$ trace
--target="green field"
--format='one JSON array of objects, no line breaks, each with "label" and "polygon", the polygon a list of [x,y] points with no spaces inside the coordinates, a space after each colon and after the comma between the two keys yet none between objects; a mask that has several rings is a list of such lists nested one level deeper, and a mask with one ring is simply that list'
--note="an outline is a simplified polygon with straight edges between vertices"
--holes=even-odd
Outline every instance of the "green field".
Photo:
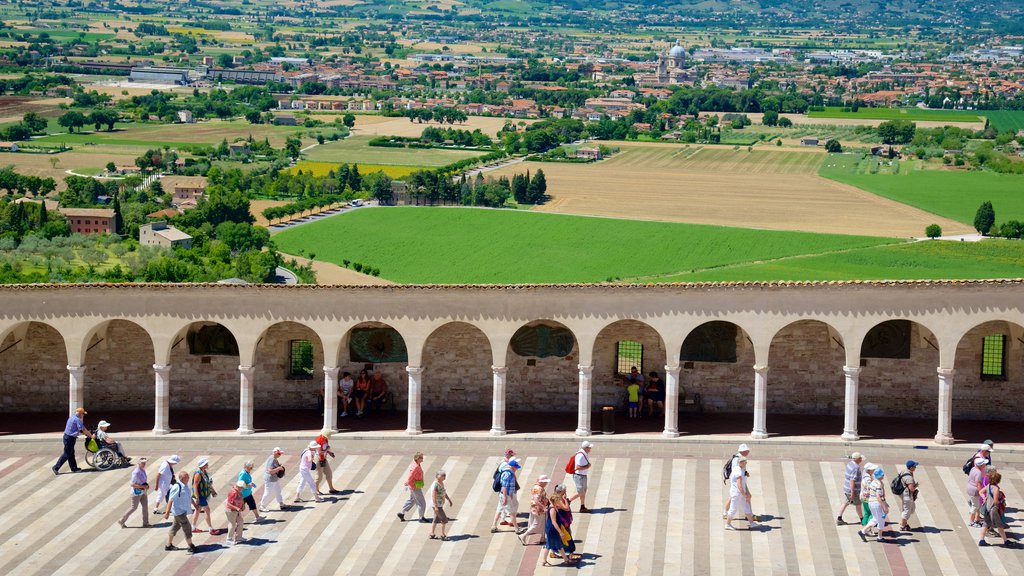
[{"label": "green field", "polygon": [[467,158],[480,157],[484,152],[459,150],[368,147],[371,136],[349,136],[351,137],[317,146],[304,153],[305,158],[313,162],[350,163],[428,167],[440,167]]},{"label": "green field", "polygon": [[991,201],[996,214],[996,224],[1011,219],[1024,220],[1024,176],[1000,174],[982,171],[928,169],[927,165],[917,160],[900,161],[894,166],[882,165],[874,175],[869,167],[878,160],[857,154],[829,155],[819,171],[820,175],[932,213],[968,224],[973,224],[975,213],[982,202]]},{"label": "green field", "polygon": [[1000,131],[1012,130],[1017,131],[1024,130],[1024,111],[1008,110],[996,110],[994,111],[981,111],[980,113],[989,120],[990,124]]},{"label": "green field", "polygon": [[747,281],[821,281],[859,279],[868,280],[1024,278],[1024,241],[992,239],[979,242],[925,241],[908,244],[876,247],[816,256],[790,258],[774,262],[741,265],[657,278],[658,282]]},{"label": "green field", "polygon": [[952,110],[927,110],[915,108],[872,108],[862,107],[856,112],[844,111],[842,107],[828,107],[823,111],[808,111],[807,116],[811,118],[860,119],[885,120],[894,120],[899,119],[917,121],[980,122],[979,112]]},{"label": "green field", "polygon": [[[393,179],[401,179],[423,168],[414,166],[383,165],[358,163],[357,165],[361,174],[366,175],[375,172],[382,172]],[[289,171],[294,174],[299,171],[321,177],[329,175],[330,172],[337,171],[341,164],[332,162],[313,162],[306,160],[301,160]]]},{"label": "green field", "polygon": [[117,123],[113,132],[102,131],[94,132],[92,126],[86,126],[84,132],[68,133],[64,131],[33,139],[34,143],[53,145],[64,143],[71,145],[86,144],[151,148],[166,146],[174,147],[183,144],[195,144],[216,145],[225,139],[230,142],[251,136],[257,140],[268,138],[272,146],[283,146],[286,137],[299,133],[314,134],[319,131],[326,133],[336,130],[332,125],[309,129],[301,127],[279,126],[266,124],[254,125],[244,121],[225,121],[211,120],[189,125],[177,124]]},{"label": "green field", "polygon": [[276,247],[289,254],[315,253],[318,259],[340,264],[344,259],[379,268],[384,278],[403,283],[513,283],[598,282],[613,278],[630,278],[674,274],[690,270],[898,243],[898,239],[772,231],[481,209],[396,207],[358,210],[281,232],[273,236]]}]

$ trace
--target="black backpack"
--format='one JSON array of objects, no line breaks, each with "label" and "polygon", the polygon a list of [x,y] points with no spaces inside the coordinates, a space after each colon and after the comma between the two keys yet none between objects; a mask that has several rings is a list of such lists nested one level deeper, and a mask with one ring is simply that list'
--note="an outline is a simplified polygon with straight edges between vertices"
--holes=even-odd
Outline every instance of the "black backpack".
[{"label": "black backpack", "polygon": [[732,463],[735,456],[730,456],[725,463],[722,469],[723,483],[727,483],[731,476],[732,468]]},{"label": "black backpack", "polygon": [[501,471],[499,466],[495,471],[493,477],[492,490],[497,493],[501,491],[500,475]]},{"label": "black backpack", "polygon": [[906,487],[904,483],[902,482],[902,478],[910,474],[908,472],[904,472],[898,474],[891,483],[891,490],[894,495],[902,495],[905,491]]},{"label": "black backpack", "polygon": [[976,454],[970,457],[965,463],[962,468],[964,474],[970,474],[970,473],[974,466],[974,461]]}]

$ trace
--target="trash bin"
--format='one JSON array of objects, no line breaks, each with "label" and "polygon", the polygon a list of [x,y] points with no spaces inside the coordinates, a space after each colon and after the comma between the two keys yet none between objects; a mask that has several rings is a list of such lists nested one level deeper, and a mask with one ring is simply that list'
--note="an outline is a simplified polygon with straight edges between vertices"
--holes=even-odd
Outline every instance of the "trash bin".
[{"label": "trash bin", "polygon": [[615,434],[615,408],[611,406],[604,406],[602,409],[602,430],[603,434]]}]

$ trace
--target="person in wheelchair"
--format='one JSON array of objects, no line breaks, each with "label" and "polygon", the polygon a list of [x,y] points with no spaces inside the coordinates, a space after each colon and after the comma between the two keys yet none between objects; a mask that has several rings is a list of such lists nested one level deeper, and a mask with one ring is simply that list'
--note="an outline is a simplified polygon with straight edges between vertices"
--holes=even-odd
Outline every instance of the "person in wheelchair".
[{"label": "person in wheelchair", "polygon": [[96,437],[101,447],[107,447],[112,449],[120,459],[119,465],[131,465],[131,458],[125,456],[120,443],[114,440],[114,438],[108,434],[107,430],[111,424],[105,420],[101,420],[98,425],[98,429],[96,433]]}]

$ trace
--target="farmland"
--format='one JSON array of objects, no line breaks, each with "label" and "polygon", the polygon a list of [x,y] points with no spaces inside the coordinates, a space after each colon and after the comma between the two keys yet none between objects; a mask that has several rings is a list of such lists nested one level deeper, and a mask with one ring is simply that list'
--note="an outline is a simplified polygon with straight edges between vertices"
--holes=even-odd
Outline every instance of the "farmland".
[{"label": "farmland", "polygon": [[[226,139],[231,142],[237,139],[251,136],[258,140],[268,138],[272,146],[281,147],[288,135],[318,131],[301,127],[278,126],[266,124],[253,124],[243,121],[223,121],[212,120],[189,125],[175,124],[119,124],[117,129],[111,132],[87,132],[71,134],[63,133],[53,134],[32,140],[34,143],[54,145],[65,143],[72,145],[84,143],[109,146],[150,148],[163,145],[198,144],[216,145]],[[325,126],[320,130],[332,130],[332,126]]]},{"label": "farmland", "polygon": [[1000,131],[1012,130],[1017,131],[1024,130],[1024,111],[1014,110],[996,110],[992,111],[985,111],[979,112],[989,120],[990,124]]},{"label": "farmland", "polygon": [[[997,217],[997,223],[1010,219],[1024,219],[1024,176],[998,174],[994,172],[938,169],[917,160],[905,160],[883,170],[874,170],[877,159],[856,154],[831,155],[821,169],[821,176],[869,191],[880,196],[971,226],[975,213],[982,202],[991,201]],[[946,225],[940,223],[948,234]]]},{"label": "farmland", "polygon": [[[360,174],[365,175],[379,171],[394,179],[400,179],[422,168],[414,166],[403,166],[387,165],[365,164],[358,163]],[[327,176],[331,171],[335,171],[340,165],[340,163],[328,162],[315,162],[304,160],[299,160],[291,170],[293,173],[300,171],[313,174],[315,176]]]},{"label": "farmland", "polygon": [[383,278],[403,283],[597,282],[613,278],[665,275],[697,269],[888,244],[899,241],[885,238],[753,230],[669,223],[634,221],[483,209],[398,207],[356,210],[275,234],[274,242],[281,251],[294,254],[316,252],[318,259],[340,264],[346,259],[379,268]]},{"label": "farmland", "polygon": [[467,158],[479,157],[483,152],[461,150],[372,147],[367,145],[372,137],[361,135],[323,144],[310,149],[305,154],[306,159],[316,162],[347,163],[428,167],[440,167]]},{"label": "farmland", "polygon": [[[356,121],[353,131],[355,135],[418,137],[422,134],[424,128],[429,126],[438,127],[449,127],[462,130],[472,131],[477,129],[493,138],[504,126],[508,122],[515,124],[530,124],[537,120],[528,120],[493,117],[472,116],[465,123],[443,124],[436,122],[412,122],[408,119],[403,117],[393,117],[368,114],[356,114]],[[332,114],[315,113],[313,117],[329,122],[333,120]]]},{"label": "farmland", "polygon": [[829,254],[787,258],[773,262],[744,264],[662,277],[653,280],[661,282],[740,281],[821,281],[859,279],[863,280],[1016,278],[1024,276],[1024,241],[994,239],[976,242],[924,241],[907,244],[873,247]]},{"label": "farmland", "polygon": [[508,176],[517,172],[544,170],[551,200],[538,207],[539,211],[783,230],[902,237],[919,236],[927,225],[938,222],[948,233],[969,232],[969,227],[819,176],[818,168],[827,155],[816,149],[778,151],[774,149],[680,145],[617,143],[622,152],[607,160],[593,164],[522,163],[493,173]]},{"label": "farmland", "polygon": [[839,107],[828,107],[823,111],[810,111],[806,114],[809,118],[830,119],[834,118],[843,119],[903,120],[941,122],[978,122],[980,113],[972,111],[946,110],[933,110],[914,108],[877,108],[861,107],[856,112]]}]

